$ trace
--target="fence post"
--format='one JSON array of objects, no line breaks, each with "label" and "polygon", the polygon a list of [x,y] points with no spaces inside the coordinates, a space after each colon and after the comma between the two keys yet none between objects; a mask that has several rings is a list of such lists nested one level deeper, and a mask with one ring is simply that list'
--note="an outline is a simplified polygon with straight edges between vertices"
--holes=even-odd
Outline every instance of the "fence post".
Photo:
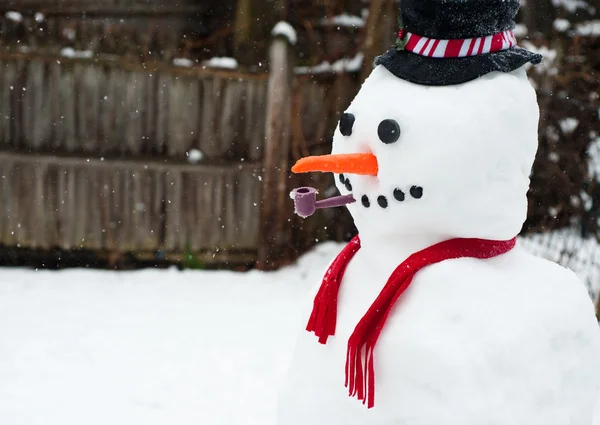
[{"label": "fence post", "polygon": [[260,227],[257,268],[264,270],[276,268],[285,257],[288,247],[290,231],[285,228],[290,211],[291,205],[288,192],[289,190],[287,182],[290,170],[289,155],[291,140],[291,111],[293,72],[292,48],[293,38],[274,30],[272,42],[269,49],[269,75],[267,89],[265,131],[265,144],[263,164],[263,179],[261,205]]}]

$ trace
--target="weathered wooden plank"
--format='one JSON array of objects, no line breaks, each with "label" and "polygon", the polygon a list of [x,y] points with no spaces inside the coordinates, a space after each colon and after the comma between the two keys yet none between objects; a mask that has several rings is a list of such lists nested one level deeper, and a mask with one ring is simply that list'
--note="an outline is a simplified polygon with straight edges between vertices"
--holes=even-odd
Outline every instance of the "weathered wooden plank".
[{"label": "weathered wooden plank", "polygon": [[171,78],[169,75],[161,74],[158,79],[157,102],[156,129],[155,144],[157,153],[164,153],[168,144],[169,136],[169,110],[170,106],[169,102],[170,96]]},{"label": "weathered wooden plank", "polygon": [[156,247],[160,249],[165,249],[166,208],[165,189],[165,183],[166,181],[163,170],[156,170],[150,173],[152,177],[150,182],[151,192],[151,203],[152,207],[151,224],[154,235],[156,242]]},{"label": "weathered wooden plank", "polygon": [[127,117],[125,124],[124,140],[123,141],[127,152],[136,155],[140,153],[143,149],[143,145],[145,141],[143,138],[143,114],[145,107],[143,100],[143,95],[147,81],[145,74],[141,73],[127,73],[128,82],[125,88],[125,101],[122,113]]},{"label": "weathered wooden plank", "polygon": [[3,148],[10,143],[10,115],[9,90],[5,86],[7,77],[8,69],[11,65],[11,62],[0,61],[0,148]]},{"label": "weathered wooden plank", "polygon": [[197,129],[197,124],[199,96],[198,82],[176,77],[171,80],[168,103],[168,131],[169,139],[167,152],[169,156],[178,157],[184,157],[186,153],[198,138]]},{"label": "weathered wooden plank", "polygon": [[132,243],[136,246],[143,246],[144,241],[143,234],[145,230],[144,222],[145,216],[145,202],[143,198],[143,171],[132,171],[132,184],[130,197],[132,198],[131,219]]},{"label": "weathered wooden plank", "polygon": [[23,129],[25,146],[31,149],[47,148],[52,132],[52,114],[49,103],[51,99],[49,95],[47,82],[48,78],[46,64],[40,61],[30,61],[28,65],[27,79],[25,84],[23,96],[23,105],[25,124]]},{"label": "weathered wooden plank", "polygon": [[219,129],[220,131],[220,139],[219,153],[230,159],[238,157],[238,151],[241,149],[236,149],[238,144],[241,144],[239,140],[240,134],[240,114],[242,86],[237,80],[227,80],[224,90],[222,109],[219,117],[220,121]]},{"label": "weathered wooden plank", "polygon": [[100,152],[104,154],[112,154],[121,153],[125,150],[123,137],[125,133],[125,127],[127,118],[124,114],[124,105],[126,93],[127,75],[123,70],[111,68],[104,71],[107,79],[106,88],[101,98],[102,102],[100,125],[100,130],[102,134],[102,142]]},{"label": "weathered wooden plank", "polygon": [[59,85],[60,95],[59,109],[60,111],[59,120],[57,124],[57,143],[60,148],[70,152],[76,151],[78,147],[78,143],[75,126],[76,124],[75,119],[76,97],[74,68],[70,67],[61,67],[61,77]]},{"label": "weathered wooden plank", "polygon": [[239,226],[238,217],[236,213],[236,204],[242,200],[238,197],[236,197],[236,192],[235,190],[237,173],[229,173],[224,176],[224,201],[223,222],[222,224],[224,228],[224,245],[227,247],[236,247],[238,243]]},{"label": "weathered wooden plank", "polygon": [[189,173],[190,179],[194,178],[190,187],[190,196],[189,200],[190,212],[190,218],[192,221],[190,225],[194,230],[189,236],[190,249],[197,252],[201,247],[204,224],[203,217],[204,217],[203,210],[202,196],[206,179],[201,175]]},{"label": "weathered wooden plank", "polygon": [[197,243],[198,248],[212,244],[211,235],[214,229],[214,223],[211,218],[213,209],[212,204],[214,200],[213,196],[214,176],[210,175],[202,175],[202,184],[197,187],[198,196],[195,208],[197,212],[196,222],[198,231],[194,237]]},{"label": "weathered wooden plank", "polygon": [[14,179],[14,161],[8,159],[4,159],[1,161],[2,167],[1,173],[2,191],[2,197],[1,197],[3,208],[5,212],[3,219],[4,224],[2,227],[3,243],[10,245],[14,244],[13,218],[15,214],[16,202],[13,183]]},{"label": "weathered wooden plank", "polygon": [[124,178],[123,173],[123,168],[119,167],[118,169],[113,169],[110,174],[111,180],[111,199],[110,220],[109,225],[114,235],[115,244],[114,249],[118,250],[126,245],[126,239],[122,223],[124,219],[124,210],[123,206],[124,198],[128,195],[123,192],[123,182]]},{"label": "weathered wooden plank", "polygon": [[209,158],[216,158],[223,154],[223,146],[221,143],[219,126],[220,122],[219,118],[223,100],[223,92],[225,83],[223,79],[219,78],[211,78],[202,81],[203,88],[202,125],[202,131],[200,139],[200,147],[202,152]]},{"label": "weathered wooden plank", "polygon": [[45,245],[41,248],[48,249],[58,246],[59,237],[58,228],[58,222],[59,218],[58,211],[59,206],[58,203],[58,167],[54,164],[48,164],[43,177],[44,181],[43,192],[44,194],[43,205],[40,209],[40,213],[43,214],[45,222],[45,226],[43,230],[45,234]]},{"label": "weathered wooden plank", "polygon": [[182,191],[181,196],[180,212],[181,220],[181,236],[180,241],[185,251],[191,248],[192,242],[196,233],[195,212],[191,206],[195,204],[195,189],[197,176],[192,173],[182,173],[181,176]]},{"label": "weathered wooden plank", "polygon": [[100,170],[92,167],[83,168],[86,177],[80,184],[85,186],[87,202],[88,215],[85,238],[86,242],[85,246],[89,249],[98,250],[103,250],[103,240],[102,223],[99,200],[98,194],[100,190]]},{"label": "weathered wooden plank", "polygon": [[101,101],[99,116],[100,149],[99,154],[117,151],[118,141],[114,136],[113,112],[117,107],[117,100],[114,94],[118,89],[116,79],[116,75],[111,68],[102,68],[101,81],[99,81],[99,94]]},{"label": "weathered wooden plank", "polygon": [[35,166],[33,169],[33,195],[31,201],[30,208],[32,220],[29,223],[29,229],[31,236],[28,241],[29,246],[40,248],[47,248],[49,239],[46,229],[48,227],[47,220],[52,218],[47,215],[47,204],[45,200],[45,177],[47,173],[47,166]]},{"label": "weathered wooden plank", "polygon": [[157,250],[160,245],[160,238],[159,240],[161,225],[153,209],[154,196],[158,196],[154,189],[156,172],[143,171],[143,175],[144,177],[142,181],[142,197],[144,204],[143,217],[144,215],[143,228],[139,230],[143,232],[140,236],[144,247],[150,250]]},{"label": "weathered wooden plank", "polygon": [[143,117],[143,127],[144,151],[150,153],[156,153],[157,119],[159,106],[158,105],[158,88],[159,78],[156,72],[151,72],[147,74],[147,78],[143,94],[145,107]]},{"label": "weathered wooden plank", "polygon": [[113,70],[114,76],[113,86],[111,86],[111,91],[110,96],[113,97],[115,106],[111,111],[112,117],[113,131],[110,136],[112,144],[116,148],[115,153],[119,153],[122,154],[127,152],[127,146],[124,139],[126,131],[127,121],[128,117],[125,113],[125,106],[127,92],[126,88],[128,81],[128,73],[124,70],[120,69],[118,70]]},{"label": "weathered wooden plank", "polygon": [[132,181],[135,172],[131,168],[127,167],[122,170],[121,177],[122,191],[120,212],[121,214],[121,220],[119,224],[120,229],[120,233],[123,237],[119,245],[126,251],[129,251],[136,248],[133,240],[135,236],[133,229],[132,219],[134,214],[132,196],[131,197],[133,186]]},{"label": "weathered wooden plank", "polygon": [[23,143],[23,128],[24,124],[23,103],[24,83],[26,76],[26,62],[23,60],[17,60],[15,66],[15,70],[14,74],[10,75],[11,79],[9,81],[10,98],[11,120],[11,145],[14,147],[20,147]]},{"label": "weathered wooden plank", "polygon": [[239,237],[237,242],[238,248],[243,249],[252,248],[256,246],[258,240],[260,209],[260,182],[252,172],[246,171],[239,171],[236,187],[236,192],[237,205],[236,212],[238,220],[237,224],[239,228]]},{"label": "weathered wooden plank", "polygon": [[265,124],[265,103],[266,83],[263,81],[247,81],[247,92],[244,115],[245,117],[245,131],[248,142],[248,158],[251,160],[258,160],[262,158],[263,152]]},{"label": "weathered wooden plank", "polygon": [[165,195],[166,202],[165,209],[165,248],[169,250],[186,249],[181,244],[182,216],[181,218],[182,194],[182,181],[181,172],[175,170],[165,173],[166,192]]},{"label": "weathered wooden plank", "polygon": [[116,233],[112,225],[112,218],[111,214],[112,210],[112,195],[113,191],[112,186],[112,171],[109,167],[108,169],[100,170],[100,180],[101,184],[98,193],[100,209],[101,224],[103,236],[103,247],[109,251],[115,251],[117,246]]},{"label": "weathered wooden plank", "polygon": [[99,138],[100,128],[100,114],[101,96],[100,91],[103,74],[100,68],[95,66],[84,66],[79,64],[75,66],[75,73],[77,81],[77,136],[80,147],[76,150],[81,150],[87,153],[93,154],[100,152],[100,142]]},{"label": "weathered wooden plank", "polygon": [[59,61],[53,61],[49,63],[48,72],[48,90],[49,96],[48,103],[50,124],[49,147],[53,150],[57,150],[61,145],[58,127],[60,122],[61,112],[61,65]]},{"label": "weathered wooden plank", "polygon": [[73,173],[75,177],[74,204],[75,221],[70,225],[74,227],[74,239],[72,240],[72,244],[77,247],[83,249],[88,247],[87,234],[88,221],[90,221],[88,199],[88,194],[86,170],[83,168],[76,168]]}]

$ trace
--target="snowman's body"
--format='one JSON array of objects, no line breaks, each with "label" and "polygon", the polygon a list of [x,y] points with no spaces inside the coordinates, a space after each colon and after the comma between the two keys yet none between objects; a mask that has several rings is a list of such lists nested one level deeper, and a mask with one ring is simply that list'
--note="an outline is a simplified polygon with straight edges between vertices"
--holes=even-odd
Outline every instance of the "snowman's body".
[{"label": "snowman's body", "polygon": [[[355,118],[351,136],[336,130],[333,153],[370,152],[379,162],[378,176],[348,175],[336,180],[342,194],[352,193],[358,201],[349,207],[361,236],[362,247],[346,269],[339,294],[336,333],[322,346],[314,335],[302,331],[280,399],[278,415],[279,425],[431,425],[450,424],[473,425],[592,425],[593,408],[600,395],[600,334],[586,290],[573,273],[557,265],[531,256],[517,246],[506,254],[487,260],[465,258],[440,262],[419,271],[408,290],[396,304],[375,349],[375,407],[369,410],[344,387],[347,339],[383,287],[393,270],[412,253],[443,240],[457,237],[507,240],[518,234],[526,215],[529,175],[537,147],[538,105],[523,68],[511,73],[493,73],[459,86],[425,87],[402,81],[380,66],[375,69],[348,110]],[[397,121],[403,133],[395,144],[378,141],[378,124],[387,118]],[[393,195],[397,189],[406,195],[402,202]],[[386,98],[403,99],[397,104]],[[311,306],[307,301],[306,321]],[[350,179],[348,186],[339,182]]]},{"label": "snowman's body", "polygon": [[490,260],[457,259],[430,266],[419,273],[386,325],[376,349],[376,407],[368,410],[354,398],[350,398],[343,384],[347,340],[361,316],[375,298],[392,267],[383,266],[366,251],[359,252],[348,268],[340,293],[337,331],[325,346],[318,344],[314,335],[306,333],[301,336],[281,398],[279,423],[283,425],[356,425],[429,424],[504,425],[591,425],[593,408],[598,395],[598,354],[600,350],[597,325],[588,318],[593,315],[586,291],[574,275],[556,265],[531,256],[517,247],[507,254]]}]

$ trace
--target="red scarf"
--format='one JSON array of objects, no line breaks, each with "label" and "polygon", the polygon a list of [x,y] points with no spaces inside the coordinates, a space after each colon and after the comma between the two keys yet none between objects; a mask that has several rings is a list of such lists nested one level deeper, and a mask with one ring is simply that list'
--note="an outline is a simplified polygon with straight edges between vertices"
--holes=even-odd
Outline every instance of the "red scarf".
[{"label": "red scarf", "polygon": [[[348,342],[346,365],[346,379],[345,386],[349,388],[349,396],[355,396],[370,408],[374,406],[374,394],[375,382],[373,354],[375,345],[386,321],[396,301],[409,286],[417,272],[426,266],[450,259],[465,257],[484,259],[491,258],[506,253],[515,246],[516,238],[506,241],[496,241],[480,239],[469,239],[459,238],[445,241],[431,246],[411,255],[395,269],[380,293],[357,325]],[[346,267],[360,248],[360,238],[356,235],[335,259],[324,276],[322,284],[315,298],[312,312],[306,329],[319,337],[319,342],[325,345],[328,337],[335,334],[337,310],[337,300],[339,289]],[[363,365],[363,350],[366,359]]]}]

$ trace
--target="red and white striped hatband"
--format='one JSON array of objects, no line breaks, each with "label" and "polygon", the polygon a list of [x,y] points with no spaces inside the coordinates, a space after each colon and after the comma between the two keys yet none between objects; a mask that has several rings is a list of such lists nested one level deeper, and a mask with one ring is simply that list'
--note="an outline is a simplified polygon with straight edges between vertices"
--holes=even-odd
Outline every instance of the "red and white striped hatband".
[{"label": "red and white striped hatband", "polygon": [[404,40],[404,49],[411,52],[422,56],[440,58],[455,58],[473,56],[506,50],[516,45],[517,43],[512,30],[510,30],[484,37],[464,39],[440,40],[417,35],[409,32],[400,31],[399,37]]}]

